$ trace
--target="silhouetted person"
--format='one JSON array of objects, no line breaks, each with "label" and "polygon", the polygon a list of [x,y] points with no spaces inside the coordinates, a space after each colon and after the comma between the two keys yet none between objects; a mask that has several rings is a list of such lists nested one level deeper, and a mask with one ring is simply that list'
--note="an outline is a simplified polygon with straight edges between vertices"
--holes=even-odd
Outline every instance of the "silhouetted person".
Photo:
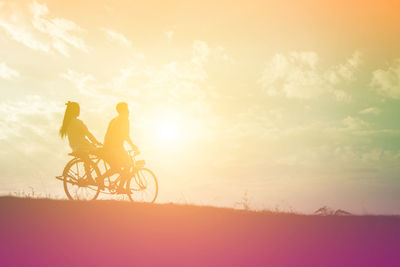
[{"label": "silhouetted person", "polygon": [[133,150],[138,150],[131,140],[129,130],[129,111],[127,103],[121,102],[116,105],[116,109],[119,115],[111,120],[108,127],[104,140],[104,149],[105,157],[107,161],[110,165],[111,169],[121,174],[121,181],[119,185],[118,192],[121,193],[125,193],[124,185],[125,185],[129,172],[131,165],[131,160],[128,153],[124,147],[124,143],[127,142]]},{"label": "silhouetted person", "polygon": [[92,152],[96,149],[96,145],[101,145],[93,135],[89,131],[87,127],[81,120],[77,118],[80,114],[80,107],[78,103],[69,101],[66,105],[67,106],[65,112],[63,122],[59,132],[61,137],[63,138],[67,135],[69,142],[69,144],[73,152],[81,152],[88,153]]},{"label": "silhouetted person", "polygon": [[[66,103],[66,108],[62,125],[59,131],[61,138],[68,136],[69,144],[73,152],[86,161],[89,161],[88,155],[96,150],[96,145],[101,145],[93,135],[89,131],[87,127],[81,120],[77,118],[80,114],[80,105],[76,102],[71,102]],[[89,170],[88,164],[85,163],[85,170],[87,174],[89,179],[92,179],[91,174]]]}]

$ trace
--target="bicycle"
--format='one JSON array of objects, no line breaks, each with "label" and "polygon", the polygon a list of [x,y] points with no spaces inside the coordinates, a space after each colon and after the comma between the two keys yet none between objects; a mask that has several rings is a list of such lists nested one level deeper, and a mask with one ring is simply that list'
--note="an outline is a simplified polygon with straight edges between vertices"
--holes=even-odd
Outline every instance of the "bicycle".
[{"label": "bicycle", "polygon": [[[65,165],[62,176],[57,176],[56,179],[63,181],[64,190],[69,200],[96,200],[100,193],[112,195],[122,195],[116,192],[122,177],[118,172],[112,171],[106,160],[103,159],[101,149],[93,154],[71,153],[67,154],[74,157]],[[153,203],[156,199],[158,195],[158,182],[154,173],[149,169],[145,167],[145,160],[136,160],[136,156],[141,153],[138,151],[129,151],[131,164],[126,184],[126,191],[125,193],[131,202],[148,202]],[[104,179],[104,187],[99,183],[100,179]]]}]

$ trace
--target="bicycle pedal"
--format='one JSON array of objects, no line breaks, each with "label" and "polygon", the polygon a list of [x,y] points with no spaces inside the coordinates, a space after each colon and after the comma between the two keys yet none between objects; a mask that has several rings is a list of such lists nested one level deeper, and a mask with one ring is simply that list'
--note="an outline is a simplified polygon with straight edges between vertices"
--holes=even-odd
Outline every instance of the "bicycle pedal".
[{"label": "bicycle pedal", "polygon": [[55,178],[62,181],[64,180],[64,177],[62,176],[56,176]]}]

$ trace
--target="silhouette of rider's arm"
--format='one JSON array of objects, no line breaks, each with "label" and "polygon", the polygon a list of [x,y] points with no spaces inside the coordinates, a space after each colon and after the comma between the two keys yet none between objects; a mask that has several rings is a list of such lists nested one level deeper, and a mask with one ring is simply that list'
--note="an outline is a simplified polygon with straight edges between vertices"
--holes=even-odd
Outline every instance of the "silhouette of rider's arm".
[{"label": "silhouette of rider's arm", "polygon": [[84,128],[85,134],[87,137],[91,142],[92,143],[98,145],[102,145],[94,136],[88,129],[86,125],[84,125]]},{"label": "silhouette of rider's arm", "polygon": [[130,137],[129,122],[129,121],[128,119],[125,130],[126,134],[125,136],[125,140],[130,146],[132,150],[137,151],[138,149],[139,148],[135,145],[133,143]]}]

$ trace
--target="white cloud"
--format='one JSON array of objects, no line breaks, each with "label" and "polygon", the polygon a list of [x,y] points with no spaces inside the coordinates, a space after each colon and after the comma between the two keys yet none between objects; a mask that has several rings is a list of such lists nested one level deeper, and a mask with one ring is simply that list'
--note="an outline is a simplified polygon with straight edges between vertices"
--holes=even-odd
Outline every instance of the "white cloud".
[{"label": "white cloud", "polygon": [[101,28],[101,29],[105,34],[109,40],[117,41],[120,44],[124,46],[129,47],[132,45],[131,41],[130,41],[122,34],[110,29],[105,28]]},{"label": "white cloud", "polygon": [[[146,63],[144,60],[139,63],[135,61],[128,66],[120,69],[120,74],[112,79],[111,83],[105,82],[107,88],[113,88],[114,92],[123,90],[129,94],[135,94],[135,99],[139,98],[157,101],[161,101],[167,99],[169,103],[180,103],[183,105],[191,105],[206,106],[204,99],[210,87],[207,83],[209,78],[208,76],[206,63],[221,60],[228,57],[222,47],[211,48],[205,41],[195,40],[192,45],[192,56],[186,59],[180,60],[175,60],[165,64],[158,66]],[[140,90],[140,96],[136,96]]]},{"label": "white cloud", "polygon": [[5,7],[0,14],[0,28],[12,39],[34,50],[40,51],[48,53],[54,51],[66,56],[70,55],[70,48],[72,47],[85,52],[89,52],[84,40],[76,35],[83,31],[79,26],[72,21],[63,18],[51,17],[50,12],[46,5],[35,1],[25,6],[10,3]]},{"label": "white cloud", "polygon": [[313,52],[292,52],[288,55],[278,54],[275,55],[264,70],[260,81],[267,94],[272,96],[282,94],[290,98],[310,98],[321,94],[325,88],[323,88],[323,81],[316,68],[317,63],[319,59],[317,54]]},{"label": "white cloud", "polygon": [[340,89],[332,89],[331,93],[334,95],[335,99],[339,102],[350,102],[351,100],[351,95],[350,95],[344,91]]},{"label": "white cloud", "polygon": [[345,126],[345,129],[348,130],[358,130],[366,128],[370,125],[369,124],[361,119],[348,116],[342,121]]},{"label": "white cloud", "polygon": [[193,42],[192,49],[192,62],[198,65],[201,65],[206,63],[210,60],[218,60],[227,61],[234,64],[234,60],[226,53],[224,46],[218,46],[214,48],[212,48],[205,42],[200,40],[196,40]]},{"label": "white cloud", "polygon": [[49,36],[52,40],[52,44],[55,50],[56,50],[65,56],[69,56],[69,46],[75,47],[75,48],[88,53],[88,49],[85,43],[82,39],[74,34],[83,31],[79,26],[72,21],[62,18],[45,18],[49,15],[49,11],[46,5],[35,2],[29,5],[31,11],[33,15],[32,24],[34,28],[43,33]]},{"label": "white cloud", "polygon": [[5,101],[0,104],[0,126],[2,129],[0,139],[8,143],[17,150],[27,151],[44,149],[43,144],[48,142],[53,138],[49,138],[49,133],[53,134],[57,132],[59,122],[54,119],[57,113],[61,112],[62,107],[57,106],[55,102],[48,101],[37,95],[29,95],[16,101]]},{"label": "white cloud", "polygon": [[215,59],[226,61],[231,63],[235,63],[235,61],[232,57],[227,54],[226,49],[222,46],[217,46],[213,51],[213,55]]},{"label": "white cloud", "polygon": [[362,56],[361,52],[357,51],[353,53],[353,55],[348,59],[347,59],[345,63],[335,66],[330,70],[326,71],[324,74],[328,81],[334,84],[338,83],[344,80],[345,81],[349,81],[355,79],[355,74],[358,68],[362,62]]},{"label": "white cloud", "polygon": [[15,23],[9,23],[2,19],[0,19],[0,28],[2,28],[10,38],[34,50],[36,50],[44,52],[48,52],[51,50],[50,49],[49,45],[37,39],[28,28],[21,24]]},{"label": "white cloud", "polygon": [[400,131],[388,129],[377,129],[375,125],[354,116],[348,116],[338,120],[331,121],[311,120],[294,123],[290,118],[294,115],[290,109],[273,109],[261,105],[250,108],[237,116],[236,124],[225,127],[226,131],[222,138],[230,138],[231,143],[243,144],[245,141],[247,145],[256,147],[263,143],[264,150],[254,150],[247,157],[273,164],[285,166],[289,165],[294,168],[304,167],[310,170],[324,169],[328,172],[342,172],[344,167],[348,170],[361,170],[382,168],[383,164],[394,164],[400,155],[398,150],[384,151],[376,140],[386,136],[395,137],[400,136]]},{"label": "white cloud", "polygon": [[210,49],[206,42],[197,40],[193,43],[193,52],[192,62],[198,65],[200,65],[206,62],[207,62],[210,51]]},{"label": "white cloud", "polygon": [[292,52],[288,54],[275,54],[265,68],[259,81],[267,94],[272,96],[277,95],[282,95],[291,98],[299,98],[308,99],[320,96],[327,93],[333,95],[337,101],[348,102],[352,97],[346,92],[337,88],[338,84],[350,81],[354,79],[354,75],[361,61],[361,56],[360,52],[356,52],[344,63],[324,70],[319,67],[319,56],[314,52]]},{"label": "white cloud", "polygon": [[98,80],[93,75],[72,70],[71,69],[60,75],[62,77],[74,83],[77,88],[86,94],[120,97],[124,97],[133,101],[143,103],[150,102],[157,106],[170,105],[177,105],[180,109],[192,112],[199,115],[209,112],[210,106],[206,99],[213,93],[217,94],[209,83],[206,62],[214,62],[222,59],[216,56],[214,52],[222,54],[226,54],[222,48],[210,48],[207,43],[200,41],[195,41],[192,46],[192,56],[185,59],[175,60],[168,63],[160,65],[155,65],[148,62],[142,57],[119,69],[119,73],[113,75],[113,77],[104,77],[104,79]]},{"label": "white cloud", "polygon": [[[210,61],[223,60],[228,57],[222,47],[210,48],[206,42],[202,41],[194,41],[192,45],[192,56],[186,59],[180,60],[175,60],[162,65],[153,65],[148,63],[142,56],[128,65],[120,69],[119,74],[106,81],[99,82],[95,81],[92,85],[98,89],[107,88],[104,92],[111,92],[115,94],[119,92],[123,92],[127,95],[133,95],[137,98],[159,101],[167,99],[169,102],[180,103],[192,103],[204,98],[209,87],[207,83],[208,76],[205,63]],[[75,80],[77,84],[81,84],[80,88],[89,86],[85,81],[83,87],[81,81],[88,76],[84,74],[69,80]],[[70,70],[61,76],[65,78],[73,75],[77,73]],[[140,96],[137,95],[140,90]]]},{"label": "white cloud", "polygon": [[74,71],[75,70],[68,69],[66,73],[64,73],[60,74],[61,77],[71,82],[75,85],[77,89],[79,89],[81,93],[86,94],[92,94],[93,88],[93,86],[89,84],[91,81],[95,81],[94,75],[90,74],[82,73]]},{"label": "white cloud", "polygon": [[[2,129],[0,133],[0,146],[3,153],[0,153],[0,175],[7,180],[3,180],[3,185],[8,184],[12,187],[18,187],[15,182],[19,179],[25,184],[29,184],[35,187],[40,184],[40,181],[50,173],[56,173],[60,167],[59,162],[63,160],[64,156],[63,142],[58,136],[58,131],[62,117],[62,112],[65,107],[61,104],[37,95],[29,95],[18,98],[18,100],[5,100],[0,103],[0,128]],[[11,166],[21,166],[21,168],[8,168]],[[50,181],[45,181],[47,187]],[[11,178],[8,182],[6,177]]]},{"label": "white cloud", "polygon": [[381,69],[375,70],[372,74],[372,79],[370,85],[372,88],[380,94],[387,97],[396,99],[400,99],[400,59],[398,59],[393,62],[394,63],[385,70]]},{"label": "white cloud", "polygon": [[9,80],[13,78],[18,77],[20,75],[19,72],[11,68],[4,62],[3,62],[1,63],[0,64],[0,78],[6,79]]},{"label": "white cloud", "polygon": [[172,39],[174,34],[174,31],[170,30],[166,31],[164,33],[167,38],[170,43]]},{"label": "white cloud", "polygon": [[375,107],[370,107],[365,109],[364,109],[360,111],[359,110],[359,114],[369,114],[378,115],[382,112],[381,111],[379,108]]},{"label": "white cloud", "polygon": [[120,75],[117,77],[112,78],[112,82],[113,86],[118,87],[120,87],[125,84],[126,81],[132,76],[135,69],[134,67],[126,67],[128,68],[124,68],[120,69]]}]

